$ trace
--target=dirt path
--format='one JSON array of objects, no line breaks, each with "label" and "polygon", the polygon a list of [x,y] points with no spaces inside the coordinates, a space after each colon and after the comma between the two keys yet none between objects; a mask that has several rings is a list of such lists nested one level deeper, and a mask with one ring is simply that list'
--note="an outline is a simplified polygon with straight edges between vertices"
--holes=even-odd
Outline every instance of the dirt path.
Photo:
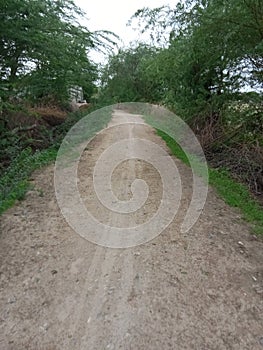
[{"label": "dirt path", "polygon": [[[189,349],[204,350],[246,350],[263,349],[263,300],[262,240],[252,236],[248,225],[241,220],[240,214],[223,203],[210,187],[204,210],[197,224],[186,234],[181,234],[179,228],[191,196],[191,170],[176,159],[175,161],[181,176],[183,193],[180,210],[175,219],[163,233],[148,243],[130,249],[110,249],[95,245],[83,239],[70,228],[61,214],[56,202],[53,183],[53,165],[33,174],[32,182],[36,189],[29,192],[25,200],[6,212],[1,218],[0,253],[1,258],[0,277],[0,350],[80,350],[111,350],[120,349],[143,350]],[[95,137],[82,157],[79,169],[79,189],[89,211],[103,222],[117,226],[131,226],[145,221],[156,212],[162,197],[162,191],[159,173],[147,163],[137,160],[129,160],[120,165],[112,175],[112,186],[120,200],[128,200],[131,196],[130,184],[137,178],[145,179],[149,187],[149,196],[143,208],[132,214],[114,214],[101,206],[91,186],[93,168],[102,151],[118,140],[135,137],[144,138],[156,143],[168,151],[165,145],[148,126],[127,124],[106,130]],[[131,115],[117,112],[111,122],[111,126],[122,120],[135,120]]]}]

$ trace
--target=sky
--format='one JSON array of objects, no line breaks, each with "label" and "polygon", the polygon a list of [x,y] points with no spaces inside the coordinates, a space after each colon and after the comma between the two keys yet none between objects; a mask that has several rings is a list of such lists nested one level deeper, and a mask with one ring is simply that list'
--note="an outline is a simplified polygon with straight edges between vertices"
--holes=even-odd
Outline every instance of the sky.
[{"label": "sky", "polygon": [[[126,25],[131,16],[139,9],[145,7],[156,8],[168,4],[174,6],[177,1],[175,0],[132,0],[128,1],[112,0],[95,0],[91,1],[79,0],[74,0],[75,4],[86,12],[87,16],[87,21],[85,24],[90,31],[101,30],[109,30],[120,36],[126,46],[132,41],[138,40],[140,36],[138,32],[134,31],[131,27],[127,27]],[[93,59],[98,62],[102,59],[100,55],[93,54]]]}]

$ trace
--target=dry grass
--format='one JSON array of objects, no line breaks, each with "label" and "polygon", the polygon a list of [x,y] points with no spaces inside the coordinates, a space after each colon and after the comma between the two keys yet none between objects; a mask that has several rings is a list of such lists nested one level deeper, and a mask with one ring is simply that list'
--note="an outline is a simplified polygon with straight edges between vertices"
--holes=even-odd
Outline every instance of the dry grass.
[{"label": "dry grass", "polygon": [[64,122],[67,115],[67,112],[63,111],[60,109],[53,107],[54,108],[48,107],[38,107],[36,108],[32,108],[31,107],[30,112],[34,113],[44,120],[48,125],[53,126],[61,124]]}]

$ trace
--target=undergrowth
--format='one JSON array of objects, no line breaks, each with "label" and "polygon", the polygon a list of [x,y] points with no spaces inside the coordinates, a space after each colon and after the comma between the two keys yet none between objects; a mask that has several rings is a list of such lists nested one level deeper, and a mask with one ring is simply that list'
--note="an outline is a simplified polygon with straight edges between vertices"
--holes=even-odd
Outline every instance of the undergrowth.
[{"label": "undergrowth", "polygon": [[28,180],[30,175],[33,171],[46,165],[52,161],[56,159],[57,150],[54,148],[47,149],[42,151],[38,151],[34,153],[31,148],[27,148],[22,151],[20,155],[15,158],[15,159],[6,170],[4,174],[0,179],[0,214],[12,206],[18,200],[24,199],[26,193],[30,187],[30,183]]},{"label": "undergrowth", "polygon": [[[256,201],[252,196],[246,186],[238,182],[233,179],[228,171],[223,169],[215,169],[209,168],[209,183],[214,186],[217,192],[224,201],[229,205],[240,209],[243,215],[244,219],[250,222],[254,225],[253,231],[257,234],[263,234],[263,212],[262,208]],[[188,156],[176,142],[175,140],[161,130],[156,129],[159,136],[165,141],[167,145],[175,156],[181,160],[186,164],[189,165]]]},{"label": "undergrowth", "polygon": [[[0,215],[9,208],[12,207],[17,200],[23,200],[27,191],[30,189],[30,183],[29,178],[33,171],[42,167],[56,160],[58,150],[63,139],[72,126],[76,124],[83,117],[92,111],[86,112],[70,113],[63,123],[52,130],[46,130],[48,136],[52,131],[53,136],[52,139],[52,143],[49,143],[49,147],[41,150],[35,150],[31,147],[25,147],[24,144],[19,144],[19,148],[16,149],[15,155],[8,167],[3,169],[0,173]],[[97,132],[106,126],[111,117],[111,111],[109,108],[107,111],[103,110],[98,114],[98,118],[91,121],[89,129],[85,132],[85,136],[88,140]]]}]

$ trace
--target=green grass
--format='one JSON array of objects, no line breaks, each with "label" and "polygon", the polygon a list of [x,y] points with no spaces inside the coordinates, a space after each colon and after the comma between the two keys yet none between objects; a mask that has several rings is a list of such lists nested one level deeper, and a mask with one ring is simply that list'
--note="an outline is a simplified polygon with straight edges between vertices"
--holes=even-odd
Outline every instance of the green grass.
[{"label": "green grass", "polygon": [[[209,183],[214,187],[221,198],[229,205],[240,209],[244,219],[250,222],[254,225],[253,231],[257,234],[263,234],[263,210],[261,206],[257,203],[250,193],[246,186],[236,181],[231,177],[230,173],[223,169],[221,170],[209,168]],[[184,162],[185,164],[189,165],[189,161],[187,155],[175,141],[168,135],[162,131],[158,129],[156,129],[159,136],[165,141],[167,145],[175,156]]]},{"label": "green grass", "polygon": [[51,148],[38,152],[33,153],[31,149],[27,148],[22,151],[15,159],[7,169],[3,176],[0,179],[0,213],[1,215],[4,211],[13,206],[16,201],[24,199],[26,193],[30,187],[30,183],[28,180],[30,176],[33,171],[44,166],[48,164],[56,159],[57,150],[55,148]]}]

